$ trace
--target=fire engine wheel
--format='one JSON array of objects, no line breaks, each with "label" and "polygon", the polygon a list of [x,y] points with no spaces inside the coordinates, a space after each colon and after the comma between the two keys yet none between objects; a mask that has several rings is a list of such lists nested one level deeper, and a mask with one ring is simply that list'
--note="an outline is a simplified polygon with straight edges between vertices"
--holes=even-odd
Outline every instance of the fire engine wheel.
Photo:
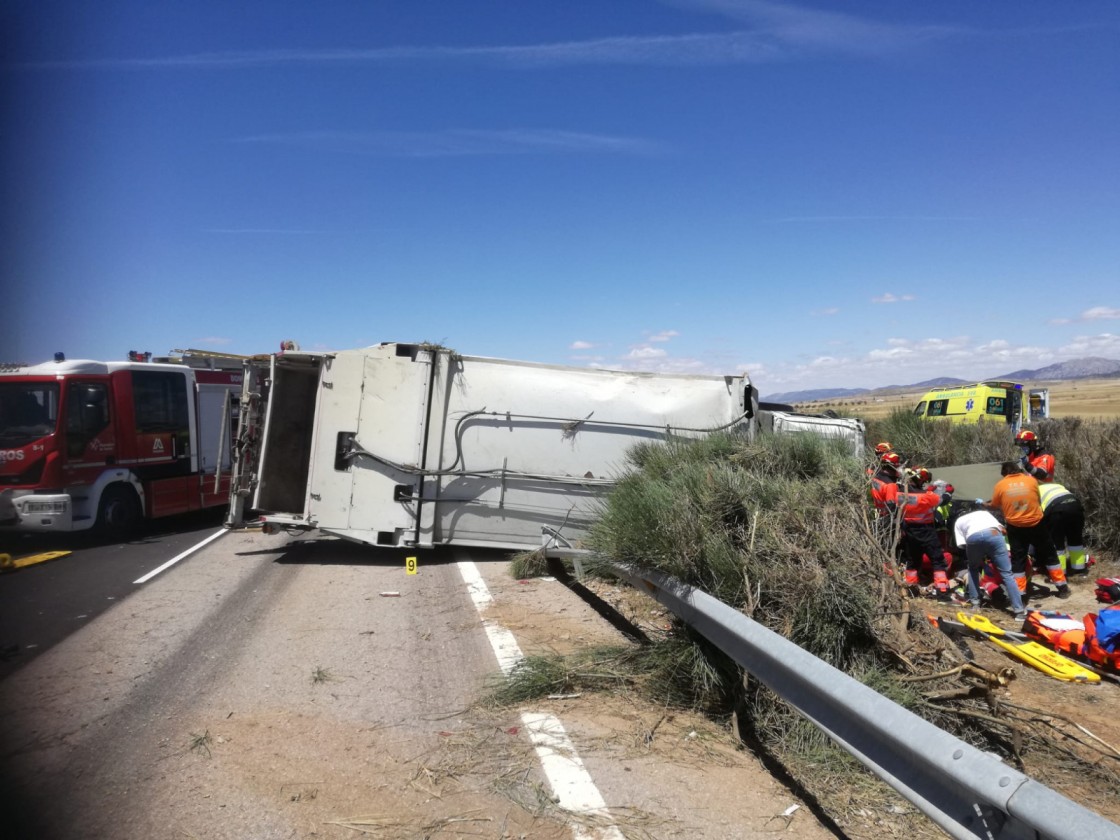
[{"label": "fire engine wheel", "polygon": [[120,537],[126,536],[134,530],[140,519],[139,501],[133,489],[123,486],[115,485],[109,487],[103,492],[99,506],[96,527],[99,532],[105,536]]}]

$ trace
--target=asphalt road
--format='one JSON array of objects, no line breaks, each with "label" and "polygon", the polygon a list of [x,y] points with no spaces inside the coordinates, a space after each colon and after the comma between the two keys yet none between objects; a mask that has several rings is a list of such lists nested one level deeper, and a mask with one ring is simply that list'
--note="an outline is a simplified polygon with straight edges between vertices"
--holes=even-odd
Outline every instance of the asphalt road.
[{"label": "asphalt road", "polygon": [[213,510],[150,522],[128,542],[107,542],[85,532],[50,536],[0,534],[0,551],[18,559],[55,551],[70,551],[66,556],[0,574],[0,680],[97,617],[114,604],[131,595],[137,588],[135,581],[219,529],[225,512]]},{"label": "asphalt road", "polygon": [[[479,701],[497,678],[502,646],[520,645],[527,653],[622,641],[599,615],[557,581],[514,581],[507,575],[507,557],[496,552],[425,552],[416,575],[406,573],[405,552],[373,549],[326,538],[267,537],[253,532],[230,532],[140,586],[133,582],[214,531],[214,521],[193,523],[184,533],[153,534],[126,545],[86,545],[67,558],[3,576],[0,587],[21,586],[27,615],[48,614],[31,637],[43,640],[0,683],[0,806],[7,837],[147,839],[154,837],[259,838],[353,838],[374,825],[380,837],[589,838],[739,838],[771,836],[777,827],[814,840],[828,836],[792,796],[706,722],[625,696],[539,700],[524,708],[490,708]],[[585,815],[574,821],[566,803],[585,798],[594,784],[622,832]],[[548,762],[563,765],[559,778],[546,773]],[[575,777],[585,767],[590,783]]]}]

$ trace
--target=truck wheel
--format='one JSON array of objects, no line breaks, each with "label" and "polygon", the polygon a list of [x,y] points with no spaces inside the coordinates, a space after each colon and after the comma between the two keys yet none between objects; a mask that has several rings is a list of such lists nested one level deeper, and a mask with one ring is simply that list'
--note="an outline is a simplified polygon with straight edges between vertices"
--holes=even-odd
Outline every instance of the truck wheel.
[{"label": "truck wheel", "polygon": [[133,489],[119,485],[110,485],[103,493],[99,504],[96,528],[101,535],[114,538],[119,538],[132,534],[140,520],[139,501]]}]

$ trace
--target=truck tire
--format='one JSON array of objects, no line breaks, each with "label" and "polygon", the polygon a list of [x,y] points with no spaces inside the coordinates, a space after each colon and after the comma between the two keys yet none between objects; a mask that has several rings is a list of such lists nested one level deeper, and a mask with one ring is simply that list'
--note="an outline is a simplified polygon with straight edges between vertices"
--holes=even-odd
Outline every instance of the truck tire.
[{"label": "truck tire", "polygon": [[136,529],[141,517],[139,500],[132,488],[115,483],[105,489],[100,500],[95,528],[100,535],[113,538],[122,538],[129,535]]}]

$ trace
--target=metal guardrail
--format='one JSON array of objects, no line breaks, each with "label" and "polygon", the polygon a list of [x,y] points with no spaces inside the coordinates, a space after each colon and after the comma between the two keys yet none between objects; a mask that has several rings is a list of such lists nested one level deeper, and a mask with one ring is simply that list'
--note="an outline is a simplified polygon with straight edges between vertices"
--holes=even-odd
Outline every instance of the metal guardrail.
[{"label": "metal guardrail", "polygon": [[654,571],[612,566],[616,573],[672,611],[801,713],[954,838],[993,840],[1120,840],[1120,827],[914,714],[708,594]]}]

